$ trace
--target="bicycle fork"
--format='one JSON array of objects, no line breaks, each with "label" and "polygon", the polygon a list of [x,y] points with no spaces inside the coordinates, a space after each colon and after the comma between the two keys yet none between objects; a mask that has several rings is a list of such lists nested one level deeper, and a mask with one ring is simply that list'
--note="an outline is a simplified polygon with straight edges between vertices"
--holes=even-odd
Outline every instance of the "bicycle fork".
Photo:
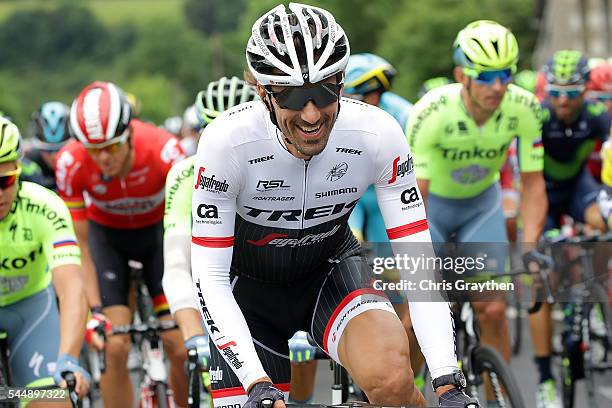
[{"label": "bicycle fork", "polygon": [[[143,339],[142,341],[144,379],[141,389],[140,408],[156,408],[160,406],[165,406],[169,408],[175,408],[175,405],[172,392],[168,387],[168,374],[164,360],[163,347],[159,338]],[[166,403],[159,403],[164,399]]]}]

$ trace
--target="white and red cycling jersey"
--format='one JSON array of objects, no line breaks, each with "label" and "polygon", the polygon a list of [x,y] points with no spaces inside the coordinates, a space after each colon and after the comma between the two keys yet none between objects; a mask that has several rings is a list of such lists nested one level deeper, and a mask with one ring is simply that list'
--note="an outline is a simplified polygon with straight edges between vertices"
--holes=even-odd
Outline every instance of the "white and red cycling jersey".
[{"label": "white and red cycling jersey", "polygon": [[172,165],[185,157],[177,139],[169,133],[152,125],[134,119],[129,123],[132,130],[131,143],[135,153],[131,169],[125,178],[109,177],[104,176],[85,148],[80,142],[72,141],[62,148],[56,157],[56,177],[59,194],[67,204],[74,220],[88,219],[104,226],[120,229],[135,229],[145,227],[162,221],[164,210],[164,192],[166,176]]},{"label": "white and red cycling jersey", "polygon": [[[359,198],[373,183],[390,242],[431,242],[423,201],[417,187],[412,157],[402,129],[392,116],[378,108],[343,97],[340,111],[324,150],[307,161],[295,157],[287,149],[281,133],[272,123],[265,107],[261,101],[242,104],[225,112],[203,130],[194,164],[195,179],[192,203],[192,271],[194,283],[202,295],[200,305],[210,336],[245,387],[266,374],[255,350],[248,326],[233,295],[229,277],[231,272],[274,285],[287,285],[294,281],[307,279],[324,264],[354,249],[355,241],[348,226],[348,217]],[[438,376],[456,369],[452,324],[448,306],[443,302],[410,302],[413,325],[430,370]]]}]

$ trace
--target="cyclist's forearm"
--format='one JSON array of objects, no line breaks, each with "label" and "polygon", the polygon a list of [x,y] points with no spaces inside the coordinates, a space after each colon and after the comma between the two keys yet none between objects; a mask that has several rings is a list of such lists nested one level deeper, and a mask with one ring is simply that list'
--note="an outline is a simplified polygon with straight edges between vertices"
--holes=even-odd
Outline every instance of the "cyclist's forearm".
[{"label": "cyclist's forearm", "polygon": [[[226,249],[222,248],[206,247],[193,243],[191,247],[193,280],[196,292],[200,302],[199,311],[202,315],[209,336],[230,366],[245,389],[254,382],[267,375],[257,354],[250,331],[245,318],[233,294],[229,276],[233,248]],[[240,356],[240,361],[236,360],[236,356]]]},{"label": "cyclist's forearm", "polygon": [[87,302],[90,307],[98,306],[102,305],[101,299],[95,266],[90,254],[88,245],[81,246],[83,268],[82,269],[83,278],[85,286],[85,291]]},{"label": "cyclist's forearm", "polygon": [[88,243],[88,228],[87,221],[75,221],[74,224],[75,230],[81,251],[81,256],[82,268],[81,273],[83,277],[83,281],[85,286],[85,293],[87,301],[89,307],[100,306],[102,305],[101,299],[95,266],[92,259]]},{"label": "cyclist's forearm", "polygon": [[164,275],[162,281],[163,290],[168,302],[170,309],[173,314],[182,309],[191,309],[197,311],[199,306],[193,292],[184,288],[192,288],[191,264],[190,253],[191,237],[190,233],[186,234],[178,234],[173,234],[164,236]]},{"label": "cyclist's forearm", "polygon": [[417,182],[418,188],[421,194],[422,198],[424,204],[427,205],[428,199],[429,187],[429,183],[430,183],[429,179],[417,179]]},{"label": "cyclist's forearm", "polygon": [[202,321],[199,313],[196,309],[188,308],[184,308],[175,312],[174,317],[175,320],[179,326],[184,341],[194,336],[200,335],[204,335],[204,331],[202,327]]},{"label": "cyclist's forearm", "polygon": [[548,204],[544,180],[541,173],[522,173],[523,189],[521,196],[521,216],[524,226],[524,242],[529,242],[533,243],[538,241],[543,230],[546,216],[548,209]]},{"label": "cyclist's forearm", "polygon": [[78,359],[85,334],[85,328],[87,323],[88,307],[85,297],[84,285],[81,279],[74,277],[81,275],[80,267],[76,265],[65,265],[53,269],[53,282],[59,302],[60,318],[60,341],[59,354],[69,354]]}]

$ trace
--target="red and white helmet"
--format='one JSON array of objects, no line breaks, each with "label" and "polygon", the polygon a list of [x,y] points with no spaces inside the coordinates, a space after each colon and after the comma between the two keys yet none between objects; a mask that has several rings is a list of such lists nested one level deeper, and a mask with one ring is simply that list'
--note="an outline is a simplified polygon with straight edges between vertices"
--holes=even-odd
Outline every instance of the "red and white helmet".
[{"label": "red and white helmet", "polygon": [[604,62],[591,69],[589,80],[587,84],[587,90],[598,92],[612,93],[612,63]]},{"label": "red and white helmet", "polygon": [[116,142],[125,142],[129,135],[128,126],[130,122],[132,113],[128,99],[122,90],[114,84],[109,82],[95,81],[83,89],[72,104],[70,114],[70,126],[72,134],[86,147],[92,147],[101,148]]}]

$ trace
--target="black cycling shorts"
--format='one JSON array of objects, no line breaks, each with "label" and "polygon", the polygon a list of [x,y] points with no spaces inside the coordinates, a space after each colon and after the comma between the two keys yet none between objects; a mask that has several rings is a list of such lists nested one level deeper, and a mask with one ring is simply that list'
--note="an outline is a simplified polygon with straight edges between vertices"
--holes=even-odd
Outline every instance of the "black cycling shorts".
[{"label": "black cycling shorts", "polygon": [[[367,310],[380,309],[395,313],[391,304],[383,292],[373,289],[373,281],[375,277],[365,258],[358,256],[351,256],[340,261],[328,263],[310,277],[303,280],[280,285],[264,283],[242,276],[231,275],[233,294],[245,318],[251,333],[257,353],[265,371],[280,390],[288,392],[291,373],[288,355],[288,340],[296,331],[301,330],[309,332],[319,346],[338,362],[338,343],[345,327],[352,318]],[[242,385],[213,343],[211,341],[211,356],[210,375],[212,383],[214,406],[218,407],[245,403],[246,396]]]},{"label": "black cycling shorts", "polygon": [[88,241],[91,254],[97,273],[103,307],[118,305],[128,305],[128,294],[130,286],[131,272],[128,261],[133,260],[143,264],[142,274],[154,304],[155,313],[159,316],[169,314],[169,308],[162,288],[163,266],[163,224],[160,222],[150,226],[138,229],[114,229],[89,221],[89,232]]}]

